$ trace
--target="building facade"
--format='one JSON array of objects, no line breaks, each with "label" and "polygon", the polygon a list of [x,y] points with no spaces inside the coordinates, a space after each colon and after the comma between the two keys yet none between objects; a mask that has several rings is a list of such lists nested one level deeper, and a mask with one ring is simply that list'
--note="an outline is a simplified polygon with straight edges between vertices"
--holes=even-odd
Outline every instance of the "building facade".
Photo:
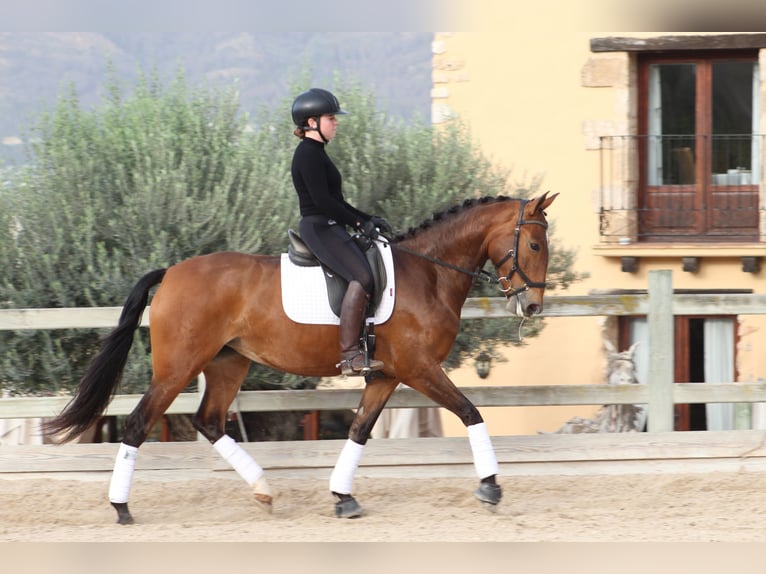
[{"label": "building facade", "polygon": [[[762,263],[766,250],[766,180],[763,163],[766,158],[766,33],[649,33],[571,32],[552,22],[549,29],[514,27],[513,32],[493,26],[482,32],[436,33],[433,45],[432,119],[437,125],[460,117],[489,159],[509,168],[518,181],[540,176],[545,190],[561,193],[548,212],[556,230],[551,242],[577,250],[576,269],[590,276],[565,292],[549,291],[548,296],[646,290],[649,270],[672,269],[674,290],[698,293],[766,293]],[[507,362],[494,364],[490,377],[480,382],[469,365],[451,374],[458,385],[597,384],[605,382],[605,339],[624,349],[639,341],[636,363],[643,378],[649,362],[645,316],[618,318],[548,318],[542,335],[523,347],[506,349]],[[766,323],[760,315],[736,316],[720,308],[701,316],[677,316],[674,320],[675,381],[680,382],[755,381],[766,378]],[[482,408],[492,434],[526,434],[555,431],[573,416],[590,417],[597,407]],[[734,429],[734,405],[676,405],[676,430]],[[442,416],[446,434],[464,434],[457,419],[449,413]],[[499,6],[496,18],[518,18],[517,8]],[[760,405],[752,408],[752,426],[761,426]]]}]

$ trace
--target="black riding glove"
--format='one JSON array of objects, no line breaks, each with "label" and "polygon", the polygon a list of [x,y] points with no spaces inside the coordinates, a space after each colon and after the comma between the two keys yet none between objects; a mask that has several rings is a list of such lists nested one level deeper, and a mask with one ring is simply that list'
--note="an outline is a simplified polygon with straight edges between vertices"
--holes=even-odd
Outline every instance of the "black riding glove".
[{"label": "black riding glove", "polygon": [[360,227],[362,234],[372,240],[375,240],[379,235],[378,229],[372,219],[371,219],[364,222]]},{"label": "black riding glove", "polygon": [[393,234],[393,230],[391,226],[384,218],[377,216],[372,216],[370,219],[378,230],[385,235]]}]

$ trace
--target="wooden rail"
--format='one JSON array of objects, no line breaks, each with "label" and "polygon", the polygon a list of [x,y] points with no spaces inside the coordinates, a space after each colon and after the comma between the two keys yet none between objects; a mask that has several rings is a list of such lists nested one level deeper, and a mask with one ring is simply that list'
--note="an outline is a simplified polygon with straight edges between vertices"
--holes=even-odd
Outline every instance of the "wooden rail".
[{"label": "wooden rail", "polygon": [[[99,307],[95,308],[14,309],[0,309],[0,330],[48,330],[76,328],[99,328],[110,329],[116,326],[122,307]],[[545,298],[545,308],[540,317],[627,316],[648,315],[650,311],[649,294],[607,294],[580,296],[550,296]],[[674,315],[715,315],[724,312],[729,315],[745,315],[766,314],[766,295],[752,294],[672,294],[672,311]],[[507,318],[509,314],[503,297],[468,298],[461,312],[461,319]],[[140,321],[144,328],[149,325],[149,306]]]},{"label": "wooden rail", "polygon": [[[651,393],[647,385],[618,386],[598,385],[491,386],[461,387],[466,396],[478,407],[626,404],[648,404]],[[243,412],[267,412],[291,410],[332,410],[357,408],[362,389],[322,389],[318,390],[288,390],[242,391],[239,395],[239,409]],[[721,403],[766,402],[766,383],[675,383],[671,389],[673,403]],[[0,418],[24,418],[51,417],[60,412],[68,401],[69,397],[11,397],[0,400]],[[413,389],[396,389],[386,408],[431,407],[439,406]],[[194,414],[199,406],[200,395],[194,392],[180,394],[169,408],[167,414]],[[116,395],[107,409],[106,415],[128,415],[133,409],[142,395]]]},{"label": "wooden rail", "polygon": [[[720,294],[693,295],[672,293],[671,271],[650,271],[648,294],[630,294],[547,297],[543,317],[551,317],[647,315],[649,325],[649,354],[653,357],[647,385],[617,387],[605,385],[549,385],[514,387],[464,387],[465,394],[478,406],[524,406],[634,404],[643,403],[649,405],[648,430],[652,432],[673,431],[673,403],[697,403],[718,402],[741,403],[766,402],[766,383],[673,383],[672,315],[744,315],[766,314],[766,295]],[[20,309],[0,310],[0,330],[58,329],[67,328],[111,328],[116,324],[121,307],[108,308]],[[239,409],[243,411],[325,410],[355,408],[358,403],[361,390],[290,390],[286,391],[253,391],[239,393]],[[63,397],[0,398],[0,418],[50,417],[59,412],[69,399]],[[470,298],[463,307],[462,318],[466,320],[507,317],[505,298]],[[409,389],[395,391],[388,405],[392,408],[435,406],[430,400]],[[167,411],[172,414],[196,412],[200,398],[199,393],[182,393]],[[138,400],[139,395],[119,395],[114,397],[106,414],[117,415],[130,413]],[[141,324],[147,327],[149,313],[145,312]]]},{"label": "wooden rail", "polygon": [[[766,431],[748,430],[729,431],[581,434],[553,434],[491,437],[502,476],[554,474],[561,475],[679,472],[741,472],[766,470]],[[368,441],[356,476],[421,478],[430,477],[476,477],[469,442],[465,437],[384,439]],[[113,467],[117,445],[108,443],[85,443],[81,444],[3,446],[0,450],[0,477],[32,473],[104,473],[104,481]],[[242,447],[254,457],[270,477],[287,476],[328,478],[345,441],[333,439],[317,441],[281,441],[242,443]],[[147,442],[141,447],[137,460],[136,471],[174,471],[174,476],[188,478],[209,472],[234,472],[207,442]]]}]

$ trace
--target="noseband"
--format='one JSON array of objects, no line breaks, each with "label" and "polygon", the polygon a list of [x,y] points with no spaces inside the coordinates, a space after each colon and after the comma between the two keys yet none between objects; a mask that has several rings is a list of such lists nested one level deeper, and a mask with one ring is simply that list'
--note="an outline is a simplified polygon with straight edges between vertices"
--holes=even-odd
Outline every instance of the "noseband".
[{"label": "noseband", "polygon": [[[521,226],[527,224],[536,224],[548,228],[547,222],[535,220],[523,220],[524,209],[529,200],[523,198],[520,203],[517,222],[514,232],[514,245],[495,266],[498,273],[501,266],[512,257],[513,266],[504,277],[495,276],[483,270],[471,271],[427,255],[410,250],[398,244],[389,244],[395,249],[418,257],[434,263],[468,275],[477,280],[481,280],[490,283],[498,283],[500,291],[510,298],[531,288],[545,288],[546,284],[542,282],[532,282],[520,267],[518,263],[518,248]],[[524,280],[524,286],[514,289],[510,285],[510,279],[515,272]],[[506,281],[509,285],[508,289],[502,288],[502,281]]]},{"label": "noseband", "polygon": [[[518,294],[531,288],[546,288],[545,282],[533,282],[520,267],[518,261],[518,249],[521,226],[527,224],[535,224],[540,225],[547,229],[548,225],[546,222],[535,220],[527,220],[523,219],[524,209],[529,200],[523,199],[520,204],[517,222],[514,232],[514,245],[495,266],[499,273],[500,267],[511,258],[512,260],[512,265],[505,277],[499,277],[495,280],[500,286],[500,291],[510,298]],[[524,282],[524,286],[514,289],[510,284],[510,280],[514,273],[518,274]],[[502,281],[508,282],[508,288],[502,288]]]}]

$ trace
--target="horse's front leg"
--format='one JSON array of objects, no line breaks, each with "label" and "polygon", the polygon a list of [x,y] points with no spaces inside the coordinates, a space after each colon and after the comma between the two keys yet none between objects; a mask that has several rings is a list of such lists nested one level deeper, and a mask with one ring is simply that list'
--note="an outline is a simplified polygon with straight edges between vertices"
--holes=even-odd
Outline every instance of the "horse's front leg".
[{"label": "horse's front leg", "polygon": [[330,478],[330,490],[337,499],[335,507],[335,513],[337,517],[354,518],[362,515],[363,509],[351,494],[354,477],[360,461],[364,447],[370,435],[372,429],[381,412],[397,385],[397,381],[393,379],[376,379],[365,386],[356,414],[351,425],[348,438],[339,456]]},{"label": "horse's front leg", "polygon": [[496,479],[499,469],[494,449],[491,442],[485,422],[478,410],[447,376],[439,365],[435,365],[427,372],[429,376],[416,378],[407,381],[408,385],[458,416],[466,427],[472,452],[475,470],[480,480],[480,484],[475,493],[476,498],[483,502],[494,506],[498,504],[502,497],[502,490]]}]

